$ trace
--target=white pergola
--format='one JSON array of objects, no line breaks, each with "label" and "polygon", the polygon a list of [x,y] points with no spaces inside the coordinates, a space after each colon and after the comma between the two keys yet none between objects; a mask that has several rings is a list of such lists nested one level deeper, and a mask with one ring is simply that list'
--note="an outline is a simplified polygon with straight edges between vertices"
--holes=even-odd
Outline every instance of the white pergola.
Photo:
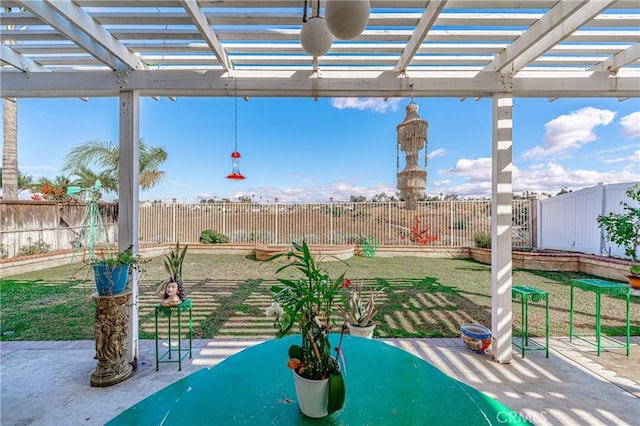
[{"label": "white pergola", "polygon": [[[353,41],[335,41],[327,55],[313,59],[304,52],[299,42],[304,0],[2,0],[2,8],[15,8],[0,15],[1,97],[25,98],[74,97],[120,97],[120,137],[119,244],[122,249],[138,243],[138,173],[139,97],[212,97],[233,96],[266,97],[426,97],[493,98],[492,176],[492,308],[493,356],[500,363],[511,361],[511,285],[512,113],[513,97],[613,97],[621,100],[640,97],[640,10],[638,0],[371,0],[371,15],[365,31]],[[130,362],[137,357],[137,281],[135,277],[130,324]],[[310,16],[317,6],[317,0],[309,0]]]}]

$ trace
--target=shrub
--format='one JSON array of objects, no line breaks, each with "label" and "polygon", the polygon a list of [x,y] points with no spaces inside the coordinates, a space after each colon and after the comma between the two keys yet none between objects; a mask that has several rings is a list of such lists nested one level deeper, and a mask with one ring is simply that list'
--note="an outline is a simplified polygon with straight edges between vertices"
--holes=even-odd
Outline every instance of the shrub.
[{"label": "shrub", "polygon": [[360,244],[363,238],[363,237],[358,234],[353,233],[343,233],[338,231],[334,231],[333,234],[329,232],[326,233],[325,236],[326,241],[333,241],[333,244],[339,245],[346,244]]},{"label": "shrub", "polygon": [[491,248],[491,234],[486,232],[480,232],[482,233],[475,234],[474,237],[474,243],[476,247],[483,248]]},{"label": "shrub", "polygon": [[207,244],[228,243],[228,238],[224,235],[215,231],[210,229],[202,230],[199,240],[202,243]]},{"label": "shrub", "polygon": [[466,227],[466,221],[462,219],[458,220],[453,224],[453,229],[456,230],[464,230]]},{"label": "shrub", "polygon": [[8,251],[4,244],[0,243],[0,259],[4,259],[8,258]]},{"label": "shrub", "polygon": [[321,241],[319,236],[314,234],[307,234],[303,236],[303,240],[307,242],[309,245],[313,244],[317,245],[320,244],[320,240]]},{"label": "shrub", "polygon": [[372,257],[374,256],[376,251],[379,247],[379,241],[374,239],[370,236],[369,236],[362,240],[361,245],[361,246],[364,256],[368,257]]},{"label": "shrub", "polygon": [[[598,225],[604,229],[606,233],[606,240],[623,247],[626,257],[636,261],[638,248],[640,245],[640,209],[629,203],[623,201],[621,204],[625,213],[615,213],[611,212],[605,215],[599,215],[597,218]],[[640,202],[640,185],[635,185],[627,189],[626,196],[637,203]]]},{"label": "shrub", "polygon": [[273,240],[273,235],[270,231],[264,230],[257,230],[255,231],[250,232],[249,237],[249,242],[263,243],[267,243]]},{"label": "shrub", "polygon": [[50,244],[47,243],[40,239],[37,241],[33,242],[31,238],[27,237],[28,243],[25,245],[20,247],[19,256],[32,255],[45,253],[49,252],[51,248]]}]

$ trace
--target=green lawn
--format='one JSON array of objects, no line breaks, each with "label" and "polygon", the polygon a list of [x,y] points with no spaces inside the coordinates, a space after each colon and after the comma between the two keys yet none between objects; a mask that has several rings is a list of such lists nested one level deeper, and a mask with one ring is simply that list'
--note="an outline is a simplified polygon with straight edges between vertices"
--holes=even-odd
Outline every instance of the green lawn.
[{"label": "green lawn", "polygon": [[[475,322],[491,327],[491,267],[471,260],[406,257],[380,258],[353,257],[345,262],[324,262],[324,266],[333,277],[345,270],[352,281],[364,283],[365,287],[385,289],[378,305],[376,337],[458,337],[460,323]],[[264,312],[270,302],[269,288],[275,281],[275,270],[284,264],[277,261],[264,263],[243,255],[203,255],[187,254],[184,266],[185,288],[187,295],[193,299],[194,338],[233,337],[273,337],[274,331]],[[25,274],[0,281],[1,340],[66,340],[93,339],[94,305],[90,295],[95,292],[90,269],[76,265],[67,265],[47,270]],[[514,270],[513,285],[529,285],[548,291],[550,295],[550,315],[551,335],[564,336],[568,334],[569,312],[569,279],[588,276],[583,274]],[[140,338],[152,338],[154,334],[154,307],[158,301],[153,294],[155,286],[166,276],[161,258],[157,257],[148,262],[140,284]],[[602,300],[603,328],[607,333],[621,335],[624,329],[624,303],[623,299],[604,296]],[[595,294],[576,290],[576,324],[578,331],[589,332],[594,328]],[[529,330],[538,335],[544,328],[543,309],[530,306]],[[632,334],[640,335],[640,298],[632,297]],[[514,330],[516,334],[520,323],[520,304],[513,303]]]}]

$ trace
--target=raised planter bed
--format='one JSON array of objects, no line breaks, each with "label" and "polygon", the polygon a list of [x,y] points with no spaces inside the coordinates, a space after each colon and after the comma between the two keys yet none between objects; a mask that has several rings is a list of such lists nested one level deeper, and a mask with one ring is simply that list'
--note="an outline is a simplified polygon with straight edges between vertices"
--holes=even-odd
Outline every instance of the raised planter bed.
[{"label": "raised planter bed", "polygon": [[[327,245],[323,246],[317,245],[310,245],[309,248],[312,255],[315,256],[318,261],[344,260],[350,258],[354,255],[354,245]],[[289,252],[293,247],[289,245],[257,245],[255,248],[255,255],[257,260],[264,261],[277,254]]]},{"label": "raised planter bed", "polygon": [[[624,260],[580,253],[558,252],[518,252],[514,251],[512,254],[513,268],[528,269],[543,271],[580,272],[600,277],[622,281],[627,281],[628,270],[632,263]],[[491,249],[473,248],[469,248],[470,257],[479,262],[487,264],[491,264]]]}]

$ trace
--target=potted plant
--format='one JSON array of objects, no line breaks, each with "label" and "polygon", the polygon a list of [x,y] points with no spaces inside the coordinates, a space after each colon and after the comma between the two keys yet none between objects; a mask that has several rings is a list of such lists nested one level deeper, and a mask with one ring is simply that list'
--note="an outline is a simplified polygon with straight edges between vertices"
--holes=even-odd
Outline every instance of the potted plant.
[{"label": "potted plant", "polygon": [[131,268],[138,268],[141,264],[141,257],[133,252],[133,246],[129,246],[127,249],[113,254],[108,250],[104,250],[95,258],[89,262],[93,270],[97,291],[100,296],[113,295],[124,292],[128,280],[129,274]]},{"label": "potted plant", "polygon": [[[300,409],[307,417],[318,418],[326,416],[342,408],[345,397],[345,387],[338,361],[332,356],[331,345],[328,335],[332,327],[331,315],[332,307],[344,280],[344,273],[333,281],[325,271],[320,269],[318,264],[311,255],[307,244],[304,240],[301,246],[293,242],[294,250],[272,256],[269,261],[285,256],[292,261],[276,270],[276,275],[291,268],[303,273],[301,278],[278,278],[279,284],[270,288],[274,295],[274,302],[267,311],[267,315],[273,317],[278,338],[286,336],[297,323],[301,336],[301,345],[291,345],[288,352],[289,357],[288,366],[293,370],[294,382]],[[335,350],[339,355],[341,350],[339,344]]]},{"label": "potted plant", "polygon": [[171,250],[169,254],[165,256],[164,265],[169,277],[160,284],[154,293],[162,299],[161,306],[174,306],[180,304],[185,299],[182,275],[182,269],[188,246],[188,244],[181,249],[179,242],[176,242],[175,250]]},{"label": "potted plant", "polygon": [[629,282],[630,286],[636,289],[640,289],[640,265],[632,265],[629,270],[630,274],[628,277]]},{"label": "potted plant", "polygon": [[[638,248],[640,245],[640,208],[623,201],[621,204],[625,213],[617,213],[611,212],[605,215],[599,215],[597,218],[598,225],[604,229],[606,240],[623,247],[626,258],[631,258],[633,262],[637,261]],[[637,203],[640,203],[640,185],[637,184],[627,189],[626,194],[629,198]]]},{"label": "potted plant", "polygon": [[375,327],[375,325],[371,320],[375,313],[375,299],[376,291],[372,290],[368,298],[363,294],[363,284],[351,286],[350,280],[345,280],[343,288],[352,287],[343,307],[338,305],[335,306],[342,314],[346,322],[350,334],[361,337],[372,338]]}]

